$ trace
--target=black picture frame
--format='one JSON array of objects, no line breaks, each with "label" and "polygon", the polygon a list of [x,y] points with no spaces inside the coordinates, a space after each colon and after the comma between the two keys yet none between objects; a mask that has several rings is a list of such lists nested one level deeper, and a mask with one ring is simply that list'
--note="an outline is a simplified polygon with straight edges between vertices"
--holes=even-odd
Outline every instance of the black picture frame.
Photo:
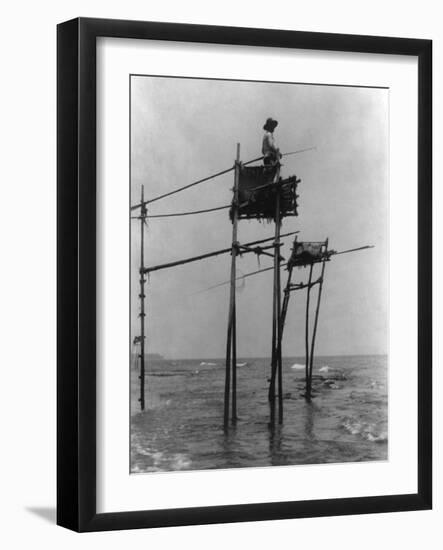
[{"label": "black picture frame", "polygon": [[[201,524],[418,510],[430,509],[432,505],[432,178],[432,46],[431,40],[348,35],[150,22],[80,18],[58,24],[57,95],[57,233],[57,318],[57,524],[79,532]],[[96,41],[97,37],[108,37],[256,46],[416,56],[418,60],[418,355],[418,490],[416,494],[236,505],[113,513],[96,513],[96,502],[96,220]]]}]

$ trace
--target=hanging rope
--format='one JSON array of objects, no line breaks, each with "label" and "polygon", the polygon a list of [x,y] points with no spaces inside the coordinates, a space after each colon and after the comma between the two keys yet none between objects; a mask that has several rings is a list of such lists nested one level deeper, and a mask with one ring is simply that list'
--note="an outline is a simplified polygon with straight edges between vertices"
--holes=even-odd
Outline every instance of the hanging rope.
[{"label": "hanging rope", "polygon": [[136,353],[137,349],[136,345],[137,344],[133,343],[131,352],[132,364],[132,369],[134,369],[137,367],[138,359],[138,354]]}]

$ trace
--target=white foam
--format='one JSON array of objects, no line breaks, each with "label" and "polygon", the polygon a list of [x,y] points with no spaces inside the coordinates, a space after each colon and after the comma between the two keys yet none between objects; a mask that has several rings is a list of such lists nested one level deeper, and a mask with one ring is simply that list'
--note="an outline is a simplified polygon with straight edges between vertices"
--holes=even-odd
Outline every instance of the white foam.
[{"label": "white foam", "polygon": [[305,365],[297,364],[297,363],[293,365],[292,364],[291,369],[297,370],[300,370],[305,369]]},{"label": "white foam", "polygon": [[342,422],[342,427],[352,435],[358,435],[367,440],[373,442],[383,442],[387,441],[387,432],[381,432],[377,434],[375,425],[347,418]]}]

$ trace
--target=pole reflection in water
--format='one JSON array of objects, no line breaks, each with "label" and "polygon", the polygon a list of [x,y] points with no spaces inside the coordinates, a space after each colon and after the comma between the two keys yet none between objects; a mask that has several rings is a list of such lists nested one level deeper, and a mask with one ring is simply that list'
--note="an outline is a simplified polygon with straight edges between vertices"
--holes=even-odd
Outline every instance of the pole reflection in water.
[{"label": "pole reflection in water", "polygon": [[311,440],[311,441],[315,439],[314,426],[314,419],[316,411],[319,408],[311,401],[306,403],[305,410],[305,434],[307,439]]},{"label": "pole reflection in water", "polygon": [[281,458],[282,452],[283,430],[283,426],[279,424],[275,425],[269,424],[269,459],[271,465],[281,465],[282,463]]}]

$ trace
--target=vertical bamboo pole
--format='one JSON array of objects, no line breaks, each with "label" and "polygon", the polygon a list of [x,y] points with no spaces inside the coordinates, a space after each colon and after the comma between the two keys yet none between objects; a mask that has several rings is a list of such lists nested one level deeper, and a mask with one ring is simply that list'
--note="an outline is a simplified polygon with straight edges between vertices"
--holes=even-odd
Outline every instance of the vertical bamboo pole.
[{"label": "vertical bamboo pole", "polygon": [[237,348],[236,325],[236,288],[235,284],[236,274],[236,256],[238,251],[237,244],[238,246],[237,238],[239,209],[239,199],[238,195],[239,191],[240,165],[240,144],[237,143],[236,157],[234,177],[234,186],[235,220],[235,231],[233,230],[233,258],[234,262],[233,279],[233,290],[232,335],[232,420],[235,424],[237,420]]},{"label": "vertical bamboo pole", "polygon": [[145,409],[145,284],[144,261],[144,228],[147,211],[146,206],[144,203],[144,187],[142,184],[141,191],[141,210],[140,221],[141,239],[140,262],[140,295],[139,293],[140,301],[140,381],[140,407],[142,411]]},{"label": "vertical bamboo pole", "polygon": [[311,263],[310,268],[307,291],[306,309],[305,330],[305,353],[306,357],[305,362],[305,386],[306,384],[305,396],[309,401],[311,397],[310,392],[309,369],[309,316],[310,298],[310,294],[312,278],[313,269],[313,265]]},{"label": "vertical bamboo pole", "polygon": [[309,395],[311,391],[312,377],[314,350],[317,328],[321,297],[322,293],[324,275],[327,255],[328,245],[328,238],[325,243],[325,249],[324,251],[325,255],[322,264],[321,277],[320,275],[318,293],[316,310],[315,315],[311,345],[310,359],[309,372],[309,378],[310,382],[309,389]]},{"label": "vertical bamboo pole", "polygon": [[237,420],[237,350],[236,327],[236,302],[234,298],[234,306],[232,324],[232,414],[232,422],[235,424]]},{"label": "vertical bamboo pole", "polygon": [[227,335],[226,352],[225,375],[224,407],[224,428],[226,432],[229,424],[229,411],[230,389],[231,360],[231,347],[232,325],[230,312],[229,310],[228,317],[228,324]]},{"label": "vertical bamboo pole", "polygon": [[[277,325],[277,341],[276,358],[277,362],[278,384],[279,423],[283,423],[283,392],[282,369],[282,335],[281,312],[281,293],[280,246],[276,249],[277,267],[276,303],[277,309],[276,313]],[[278,245],[280,244],[280,187],[279,189],[277,198],[278,208],[278,222],[277,224],[278,228],[277,233]]]},{"label": "vertical bamboo pole", "polygon": [[[280,188],[276,186],[275,234],[274,241],[274,267],[273,290],[273,306],[272,333],[271,380],[268,395],[268,399],[270,403],[270,424],[274,426],[275,420],[275,390],[276,378],[279,362],[279,353],[280,317],[280,254]],[[279,164],[273,182],[277,183],[279,179],[280,169]],[[280,398],[279,400],[279,411],[280,409]]]},{"label": "vertical bamboo pole", "polygon": [[275,316],[276,312],[275,301],[276,294],[275,289],[275,262],[274,264],[274,271],[273,294],[273,302],[272,307],[273,311],[272,326],[271,361],[271,379],[268,394],[268,398],[270,405],[270,424],[274,426],[275,420],[275,386],[276,364],[276,327]]},{"label": "vertical bamboo pole", "polygon": [[[233,375],[233,388],[232,411],[233,420],[236,420],[236,325],[235,320],[236,310],[235,289],[237,244],[238,214],[238,189],[240,169],[240,145],[238,142],[237,147],[237,152],[235,166],[234,189],[233,212],[233,228],[231,258],[230,300],[229,306],[227,338],[226,353],[225,376],[224,413],[224,428],[227,429],[229,424],[230,377],[232,367]],[[231,363],[231,350],[232,352],[232,366]]]}]

